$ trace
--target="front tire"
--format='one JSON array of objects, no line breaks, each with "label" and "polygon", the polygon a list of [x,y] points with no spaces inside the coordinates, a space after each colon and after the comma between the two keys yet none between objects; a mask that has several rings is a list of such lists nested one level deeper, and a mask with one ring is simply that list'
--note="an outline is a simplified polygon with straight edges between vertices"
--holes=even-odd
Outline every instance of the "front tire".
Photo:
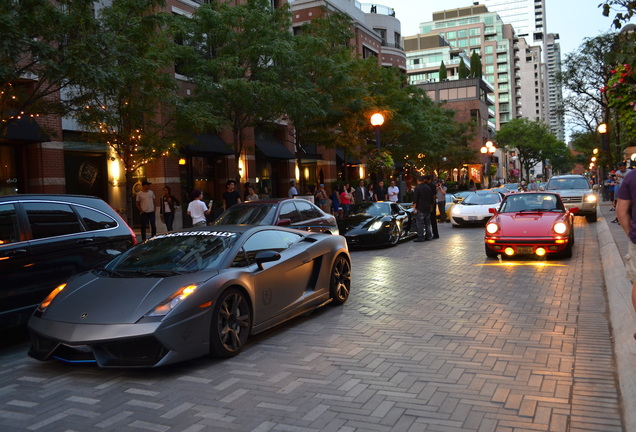
[{"label": "front tire", "polygon": [[393,246],[397,245],[401,237],[401,234],[399,226],[397,224],[393,224],[395,225],[391,228],[391,232],[389,238],[389,246]]},{"label": "front tire", "polygon": [[339,255],[333,265],[330,278],[330,296],[334,304],[341,305],[346,302],[350,294],[351,278],[351,266],[347,258],[343,255]]},{"label": "front tire", "polygon": [[210,351],[212,355],[216,357],[227,358],[232,357],[238,354],[246,342],[250,332],[252,323],[251,316],[251,310],[247,300],[243,292],[236,288],[230,288],[222,293],[216,302],[213,312],[210,335]]},{"label": "front tire", "polygon": [[496,258],[498,254],[490,249],[486,244],[485,246],[485,253],[487,257],[492,258]]}]

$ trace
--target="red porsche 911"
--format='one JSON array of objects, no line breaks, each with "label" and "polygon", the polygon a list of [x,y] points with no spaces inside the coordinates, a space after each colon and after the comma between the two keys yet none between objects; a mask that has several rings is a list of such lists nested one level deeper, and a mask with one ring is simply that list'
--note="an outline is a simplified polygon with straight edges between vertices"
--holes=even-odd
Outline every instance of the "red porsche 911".
[{"label": "red porsche 911", "polygon": [[578,208],[566,209],[559,194],[547,192],[526,192],[507,195],[498,210],[492,209],[493,215],[486,225],[485,242],[485,252],[488,257],[507,256],[519,256],[523,255],[540,257],[555,256],[568,258],[572,256],[572,248],[574,243],[573,214],[577,212]]}]

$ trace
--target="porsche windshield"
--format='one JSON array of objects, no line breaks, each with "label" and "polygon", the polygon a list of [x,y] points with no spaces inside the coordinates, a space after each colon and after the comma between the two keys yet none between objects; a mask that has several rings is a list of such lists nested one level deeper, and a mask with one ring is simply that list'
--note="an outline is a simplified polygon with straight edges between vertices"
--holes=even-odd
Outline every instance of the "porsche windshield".
[{"label": "porsche windshield", "polygon": [[105,270],[112,275],[128,277],[132,275],[145,276],[168,276],[216,268],[223,260],[239,237],[238,233],[209,231],[183,231],[157,236],[131,249],[110,263]]},{"label": "porsche windshield", "polygon": [[242,224],[253,225],[273,225],[277,208],[277,204],[244,203],[232,206],[217,218],[212,225],[238,225]]}]

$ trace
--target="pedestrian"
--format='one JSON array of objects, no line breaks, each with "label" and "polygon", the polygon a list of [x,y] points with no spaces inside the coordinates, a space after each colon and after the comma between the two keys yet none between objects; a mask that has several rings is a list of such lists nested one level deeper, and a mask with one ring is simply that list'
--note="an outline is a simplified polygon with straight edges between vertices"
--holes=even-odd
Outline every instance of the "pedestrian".
[{"label": "pedestrian", "polygon": [[342,217],[343,210],[340,205],[340,195],[339,188],[337,183],[333,183],[331,189],[332,190],[331,195],[332,214],[337,217]]},{"label": "pedestrian", "polygon": [[391,180],[390,185],[387,191],[388,191],[388,197],[389,201],[394,202],[398,202],[399,194],[399,189],[396,185],[396,184],[395,180]]},{"label": "pedestrian", "polygon": [[425,182],[429,187],[431,191],[432,197],[432,204],[430,220],[432,239],[439,239],[439,234],[437,222],[436,212],[437,206],[436,199],[436,195],[437,191],[436,182],[432,181],[429,175],[425,175]]},{"label": "pedestrian", "polygon": [[422,175],[417,177],[417,185],[413,192],[413,213],[416,217],[416,223],[417,237],[413,242],[422,242],[432,240],[431,214],[431,210],[433,206],[434,196],[430,187],[426,182],[426,177]]},{"label": "pedestrian", "polygon": [[206,225],[206,215],[210,214],[213,202],[211,200],[207,208],[205,203],[201,201],[203,194],[201,190],[195,189],[192,193],[193,200],[189,203],[187,210],[187,215],[191,217],[194,227],[200,227]]},{"label": "pedestrian", "polygon": [[616,175],[614,170],[612,170],[609,175],[605,185],[608,189],[609,197],[611,204],[612,202],[612,208],[611,206],[610,211],[615,211],[616,207]]},{"label": "pedestrian", "polygon": [[162,221],[166,226],[167,231],[173,231],[173,224],[175,217],[175,208],[180,205],[180,201],[173,195],[171,193],[171,188],[168,186],[164,186],[163,191],[163,196],[161,197],[160,212],[160,216]]},{"label": "pedestrian", "polygon": [[387,201],[388,197],[388,193],[387,189],[384,185],[384,181],[380,180],[379,182],[378,180],[378,185],[375,189],[375,195],[374,199],[376,202]]},{"label": "pedestrian", "polygon": [[360,179],[359,182],[358,186],[355,190],[354,197],[354,202],[357,203],[368,202],[369,200],[369,194],[367,188],[365,187],[365,183],[363,179]]},{"label": "pedestrian", "polygon": [[[627,276],[632,283],[632,291],[631,296],[634,309],[636,312],[636,218],[632,219],[632,215],[636,213],[636,171],[625,174],[617,193],[617,199],[616,214],[620,224],[629,239],[628,252],[624,258]],[[636,332],[633,337],[636,338]]]},{"label": "pedestrian", "polygon": [[223,209],[224,211],[236,204],[242,202],[239,192],[235,190],[236,184],[235,180],[228,180],[226,183],[226,191],[222,194],[223,204]]},{"label": "pedestrian", "polygon": [[148,224],[150,225],[152,238],[156,235],[155,197],[154,192],[150,188],[151,183],[145,179],[142,183],[142,190],[137,193],[136,202],[136,206],[141,214],[141,236],[142,242],[146,240],[146,231]]},{"label": "pedestrian", "polygon": [[[615,173],[616,177],[615,184],[615,197],[618,197],[619,192],[623,181],[629,171],[626,167],[626,161],[622,161],[618,163],[618,168]],[[616,217],[611,223],[619,223],[618,213]]]},{"label": "pedestrian", "polygon": [[319,184],[318,188],[315,194],[315,201],[316,203],[323,211],[328,212],[327,205],[328,196],[324,186],[324,184]]},{"label": "pedestrian", "polygon": [[447,188],[442,180],[439,180],[436,185],[436,194],[435,192],[436,197],[437,207],[439,211],[440,215],[440,223],[446,223],[446,196]]},{"label": "pedestrian", "polygon": [[533,191],[537,191],[539,190],[539,186],[535,179],[533,178],[532,178],[528,187],[528,190]]},{"label": "pedestrian", "polygon": [[260,199],[258,194],[256,193],[255,188],[255,187],[250,185],[247,190],[246,201],[255,201]]},{"label": "pedestrian", "polygon": [[374,183],[370,183],[368,187],[368,200],[369,202],[373,202],[376,201],[375,196],[376,198],[375,191],[375,187]]},{"label": "pedestrian", "polygon": [[296,187],[296,182],[295,180],[291,180],[290,183],[290,187],[288,191],[288,198],[294,198],[294,197],[299,195],[298,191]]},{"label": "pedestrian", "polygon": [[340,201],[342,208],[344,217],[348,216],[350,210],[350,206],[353,198],[353,190],[350,186],[349,183],[345,183],[340,193]]}]

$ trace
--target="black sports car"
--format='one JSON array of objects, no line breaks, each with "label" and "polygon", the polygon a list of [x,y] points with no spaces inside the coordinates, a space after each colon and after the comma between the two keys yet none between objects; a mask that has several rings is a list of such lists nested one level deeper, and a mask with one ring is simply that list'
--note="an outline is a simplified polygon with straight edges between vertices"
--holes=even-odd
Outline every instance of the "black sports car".
[{"label": "black sports car", "polygon": [[350,246],[364,246],[395,245],[401,240],[413,235],[411,231],[412,221],[412,210],[408,210],[396,203],[386,201],[352,204],[348,216],[338,221],[340,234],[345,236]]},{"label": "black sports car", "polygon": [[215,226],[198,228],[156,236],[122,254],[102,268],[81,274],[56,288],[39,306],[29,322],[32,345],[28,355],[40,360],[57,359],[72,362],[94,362],[103,367],[154,367],[210,354],[220,357],[232,357],[242,349],[249,335],[264,331],[284,321],[328,303],[343,304],[349,296],[351,280],[351,261],[344,237],[277,227]]}]

